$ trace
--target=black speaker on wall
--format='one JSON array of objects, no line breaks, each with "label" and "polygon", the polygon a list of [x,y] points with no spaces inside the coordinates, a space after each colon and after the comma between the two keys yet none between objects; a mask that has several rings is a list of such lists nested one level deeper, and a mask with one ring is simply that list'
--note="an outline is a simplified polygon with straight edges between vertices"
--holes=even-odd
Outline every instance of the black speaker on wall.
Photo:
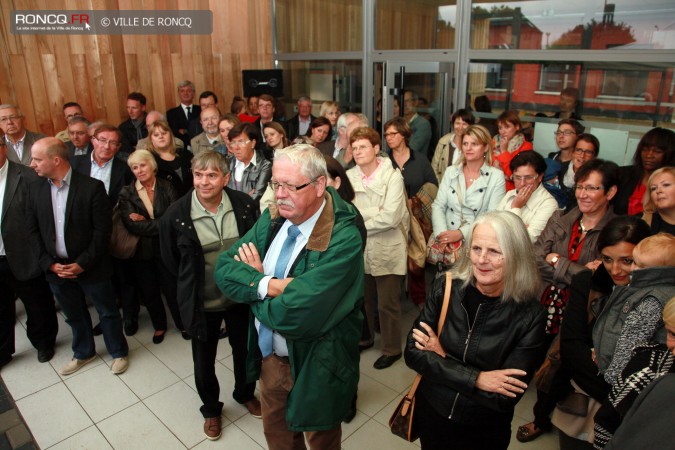
[{"label": "black speaker on wall", "polygon": [[268,94],[276,98],[283,97],[283,81],[282,70],[278,69],[273,69],[269,70],[242,70],[243,88],[244,96],[247,97]]}]

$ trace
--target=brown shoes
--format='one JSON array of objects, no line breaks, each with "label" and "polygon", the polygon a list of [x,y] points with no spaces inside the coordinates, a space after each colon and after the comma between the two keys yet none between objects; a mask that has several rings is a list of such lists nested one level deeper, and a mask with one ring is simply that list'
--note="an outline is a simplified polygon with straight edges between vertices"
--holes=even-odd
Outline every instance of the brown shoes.
[{"label": "brown shoes", "polygon": [[262,418],[261,407],[260,401],[256,398],[254,397],[253,399],[248,401],[242,404],[247,408],[247,409],[250,414],[254,417],[259,419]]},{"label": "brown shoes", "polygon": [[546,431],[535,426],[534,422],[530,422],[530,423],[523,425],[518,428],[516,436],[518,441],[525,443],[535,440]]},{"label": "brown shoes", "polygon": [[204,425],[204,432],[206,436],[209,440],[218,440],[221,436],[221,416],[210,418],[206,418]]}]

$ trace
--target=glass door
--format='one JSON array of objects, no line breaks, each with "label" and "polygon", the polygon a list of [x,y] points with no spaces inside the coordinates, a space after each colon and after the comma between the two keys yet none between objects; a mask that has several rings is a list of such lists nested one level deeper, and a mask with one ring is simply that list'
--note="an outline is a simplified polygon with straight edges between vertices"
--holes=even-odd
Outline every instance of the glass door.
[{"label": "glass door", "polygon": [[426,148],[416,150],[427,155],[431,160],[438,139],[449,131],[449,119],[452,110],[453,84],[452,80],[453,64],[448,62],[410,62],[394,60],[389,60],[381,64],[376,64],[375,74],[382,73],[381,84],[379,88],[381,103],[376,111],[380,111],[381,125],[399,114],[409,120],[417,114],[427,120],[431,127],[431,137]]}]

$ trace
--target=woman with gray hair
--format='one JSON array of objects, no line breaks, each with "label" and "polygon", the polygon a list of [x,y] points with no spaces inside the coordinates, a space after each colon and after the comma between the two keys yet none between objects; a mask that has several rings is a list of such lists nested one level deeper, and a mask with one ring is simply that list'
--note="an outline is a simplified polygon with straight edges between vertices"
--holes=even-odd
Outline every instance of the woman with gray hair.
[{"label": "woman with gray hair", "polygon": [[[159,235],[158,220],[172,203],[178,199],[178,194],[171,182],[157,177],[157,163],[151,151],[140,149],[130,154],[127,162],[136,178],[134,182],[121,189],[119,196],[119,207],[123,223],[130,233],[140,236],[136,252],[127,266],[129,279],[139,290],[149,314],[154,328],[153,343],[158,344],[162,342],[167,329],[167,320],[161,296],[164,293],[176,327],[184,333],[177,303],[175,289],[170,288],[176,281],[171,282],[170,276],[162,264],[159,246]],[[135,305],[124,306],[125,321],[132,320],[137,324],[140,305],[135,297]]]},{"label": "woman with gray hair", "polygon": [[438,278],[419,317],[408,335],[405,356],[406,364],[422,376],[417,392],[414,420],[419,433],[422,449],[444,449],[451,443],[458,448],[505,449],[509,446],[515,405],[520,400],[544,353],[545,311],[538,301],[539,287],[533,246],[522,222],[515,214],[505,211],[494,211],[479,216],[468,230],[467,245],[456,267],[448,309],[440,339],[436,334],[445,288],[445,277]]}]

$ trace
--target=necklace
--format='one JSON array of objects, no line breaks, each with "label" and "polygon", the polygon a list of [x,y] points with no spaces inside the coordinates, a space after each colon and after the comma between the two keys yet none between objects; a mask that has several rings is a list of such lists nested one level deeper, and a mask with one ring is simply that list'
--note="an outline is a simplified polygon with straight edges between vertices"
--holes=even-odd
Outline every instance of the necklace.
[{"label": "necklace", "polygon": [[583,224],[583,219],[580,219],[579,224],[582,231],[582,233],[586,233],[587,231],[586,227]]}]

